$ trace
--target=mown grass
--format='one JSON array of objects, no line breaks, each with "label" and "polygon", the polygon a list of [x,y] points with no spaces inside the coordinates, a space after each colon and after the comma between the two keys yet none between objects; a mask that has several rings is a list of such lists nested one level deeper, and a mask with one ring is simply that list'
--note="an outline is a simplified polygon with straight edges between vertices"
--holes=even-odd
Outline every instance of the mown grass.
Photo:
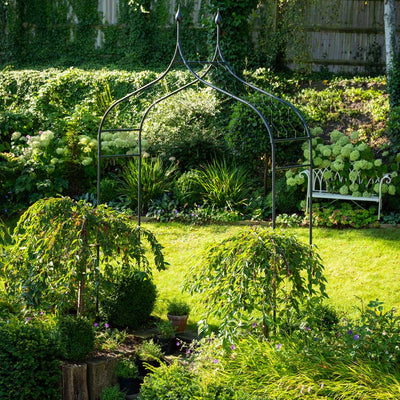
[{"label": "mown grass", "polygon": [[[325,274],[328,281],[327,285],[328,301],[338,309],[352,315],[357,314],[357,308],[362,305],[360,298],[365,304],[378,298],[385,303],[386,308],[399,307],[400,303],[399,279],[400,275],[399,267],[400,263],[400,229],[386,229],[338,230],[315,228],[313,232],[313,242],[317,247],[325,268]],[[170,265],[167,271],[155,272],[154,277],[159,293],[156,308],[156,315],[164,317],[168,300],[177,297],[187,300],[191,305],[193,309],[189,322],[193,326],[202,317],[201,298],[197,296],[191,297],[186,293],[181,293],[180,286],[190,266],[195,262],[201,262],[202,251],[210,244],[218,243],[228,236],[248,228],[243,226],[223,225],[194,226],[174,223],[144,223],[145,227],[152,230],[164,247],[165,256]],[[308,229],[302,228],[291,228],[287,230],[295,234],[303,241],[308,242]]]}]

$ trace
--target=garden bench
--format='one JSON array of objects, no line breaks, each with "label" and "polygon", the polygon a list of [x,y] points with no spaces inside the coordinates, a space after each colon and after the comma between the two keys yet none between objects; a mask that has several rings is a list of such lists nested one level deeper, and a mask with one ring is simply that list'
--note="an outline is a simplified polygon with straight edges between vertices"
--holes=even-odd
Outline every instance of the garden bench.
[{"label": "garden bench", "polygon": [[[334,201],[341,200],[347,200],[352,201],[360,207],[363,208],[356,202],[365,201],[378,203],[378,221],[380,217],[382,205],[382,185],[385,183],[391,183],[392,177],[389,172],[381,177],[373,178],[362,178],[359,171],[354,169],[349,174],[353,173],[353,177],[356,176],[356,178],[350,182],[358,185],[362,188],[363,194],[359,196],[355,196],[350,193],[348,194],[343,194],[338,191],[338,183],[344,185],[349,182],[349,178],[345,179],[340,172],[327,168],[314,168],[313,170],[312,188],[310,188],[309,170],[304,170],[300,172],[300,175],[306,175],[308,181],[307,188],[306,211],[307,214],[310,197],[324,199],[330,199]],[[376,184],[378,184],[379,190],[376,194],[371,193]]]}]

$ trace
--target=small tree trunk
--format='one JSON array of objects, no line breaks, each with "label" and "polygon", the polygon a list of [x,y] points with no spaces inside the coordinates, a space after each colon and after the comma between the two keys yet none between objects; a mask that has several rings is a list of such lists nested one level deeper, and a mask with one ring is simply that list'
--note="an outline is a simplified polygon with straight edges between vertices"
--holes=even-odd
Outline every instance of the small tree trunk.
[{"label": "small tree trunk", "polygon": [[85,282],[85,278],[83,277],[79,283],[78,292],[78,298],[77,311],[77,315],[84,315],[84,292]]},{"label": "small tree trunk", "polygon": [[394,62],[396,58],[397,52],[396,29],[396,20],[395,15],[396,11],[395,0],[384,0],[384,17],[385,39],[386,61],[386,71],[389,81],[394,66]]}]

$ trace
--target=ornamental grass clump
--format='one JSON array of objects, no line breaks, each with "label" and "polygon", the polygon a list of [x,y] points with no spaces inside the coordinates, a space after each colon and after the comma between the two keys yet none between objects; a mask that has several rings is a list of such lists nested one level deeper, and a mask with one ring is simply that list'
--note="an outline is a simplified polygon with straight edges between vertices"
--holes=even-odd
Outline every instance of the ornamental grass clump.
[{"label": "ornamental grass clump", "polygon": [[249,229],[208,248],[198,264],[190,268],[184,283],[184,288],[191,293],[201,293],[203,298],[204,320],[200,327],[202,331],[207,331],[207,318],[214,317],[221,321],[220,330],[226,342],[231,342],[246,329],[260,328],[265,337],[269,337],[276,332],[282,317],[288,309],[293,308],[298,310],[301,304],[311,297],[326,297],[325,288],[324,268],[314,248],[299,241],[295,236],[274,230],[260,229]]},{"label": "ornamental grass clump", "polygon": [[[376,181],[382,178],[386,173],[390,173],[392,178],[391,183],[383,183],[381,189],[383,194],[396,195],[396,189],[400,183],[400,179],[398,173],[400,166],[400,154],[391,155],[386,151],[382,152],[381,157],[384,157],[385,161],[381,158],[377,158],[373,151],[364,141],[359,139],[358,132],[353,132],[350,137],[336,130],[330,133],[330,143],[324,143],[320,137],[313,137],[312,142],[313,164],[315,168],[323,170],[323,179],[325,182],[329,181],[329,191],[337,192],[343,195],[351,195],[355,197],[371,197],[371,195],[379,193],[379,182]],[[286,174],[287,185],[292,186],[299,185],[301,186],[307,183],[300,170],[296,172],[289,170]],[[309,147],[308,142],[303,145],[304,164],[309,164]]]}]

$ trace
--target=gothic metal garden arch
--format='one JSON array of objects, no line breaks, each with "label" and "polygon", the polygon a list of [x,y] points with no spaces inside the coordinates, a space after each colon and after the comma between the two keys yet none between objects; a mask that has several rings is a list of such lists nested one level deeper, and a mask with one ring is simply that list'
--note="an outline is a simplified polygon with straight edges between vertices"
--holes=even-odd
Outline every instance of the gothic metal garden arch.
[{"label": "gothic metal garden arch", "polygon": [[[100,191],[101,171],[101,163],[103,159],[123,157],[125,158],[134,157],[138,159],[138,223],[140,227],[141,189],[142,135],[144,122],[150,111],[159,103],[197,83],[204,85],[233,100],[241,103],[252,110],[262,123],[263,129],[268,133],[271,149],[272,214],[272,228],[276,227],[276,172],[281,169],[300,168],[308,167],[310,179],[312,179],[312,138],[306,121],[297,108],[290,103],[270,93],[247,82],[235,74],[225,59],[220,46],[221,26],[222,20],[219,10],[215,18],[216,30],[216,43],[214,53],[211,60],[201,61],[193,61],[187,60],[182,49],[180,33],[181,29],[182,15],[179,7],[175,17],[177,29],[175,50],[170,64],[162,74],[152,81],[112,103],[103,116],[98,131],[97,192],[97,203],[100,203],[101,195]],[[140,122],[138,126],[127,128],[106,128],[105,125],[110,116],[110,112],[117,106],[123,103],[129,104],[130,99],[134,98],[161,81],[171,71],[172,67],[179,63],[183,63],[194,79],[190,82],[182,85],[153,101],[142,114]],[[264,115],[253,103],[230,91],[206,80],[207,76],[212,68],[221,68],[233,79],[247,88],[263,96],[268,107],[268,115]],[[107,132],[113,134],[117,132],[129,132],[137,134],[138,142],[138,151],[133,154],[116,154],[110,155],[102,154],[102,135]],[[277,166],[276,161],[277,148],[280,144],[290,142],[308,142],[310,163]],[[312,244],[312,198],[310,194],[308,207],[309,215],[309,243]],[[200,73],[196,72],[191,65],[200,64],[207,67]]]}]

